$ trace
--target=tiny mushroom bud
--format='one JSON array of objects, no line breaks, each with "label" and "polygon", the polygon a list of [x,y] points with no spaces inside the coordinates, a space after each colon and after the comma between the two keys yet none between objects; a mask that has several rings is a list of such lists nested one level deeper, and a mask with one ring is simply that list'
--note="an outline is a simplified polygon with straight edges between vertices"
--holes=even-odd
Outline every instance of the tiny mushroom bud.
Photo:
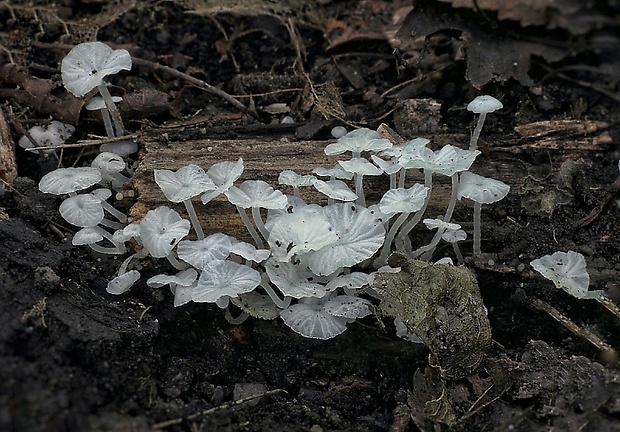
[{"label": "tiny mushroom bud", "polygon": [[473,246],[473,253],[476,256],[481,254],[481,208],[482,204],[490,204],[501,200],[509,193],[510,186],[498,180],[488,178],[469,172],[463,172],[460,176],[460,183],[458,195],[459,199],[463,197],[470,199],[474,201],[474,223]]},{"label": "tiny mushroom bud", "polygon": [[475,128],[470,141],[470,150],[477,150],[477,143],[487,114],[503,108],[503,104],[497,99],[488,95],[483,95],[477,97],[468,104],[467,109],[470,111],[480,115],[478,122]]}]

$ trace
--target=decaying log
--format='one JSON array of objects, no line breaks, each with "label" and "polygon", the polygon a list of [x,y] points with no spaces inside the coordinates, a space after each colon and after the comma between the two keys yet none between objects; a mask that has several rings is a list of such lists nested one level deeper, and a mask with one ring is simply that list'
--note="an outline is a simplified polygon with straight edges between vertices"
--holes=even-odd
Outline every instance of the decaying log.
[{"label": "decaying log", "polygon": [[[15,144],[13,140],[7,123],[4,116],[2,109],[0,109],[0,178],[9,184],[12,184],[13,180],[17,177],[17,169],[15,157]],[[0,185],[0,191],[4,187]]]},{"label": "decaying log", "polygon": [[[241,180],[248,179],[263,180],[276,187],[279,173],[286,168],[305,175],[318,166],[332,167],[338,159],[346,159],[347,155],[327,157],[322,150],[329,142],[297,140],[293,134],[265,138],[207,139],[204,124],[195,121],[189,126],[173,128],[166,127],[144,131],[139,138],[142,150],[140,163],[134,177],[133,186],[136,192],[136,200],[129,213],[136,220],[142,218],[147,211],[161,205],[167,205],[184,214],[183,206],[168,202],[153,179],[153,169],[166,169],[175,170],[186,164],[196,164],[206,169],[213,164],[222,161],[235,161],[240,158],[244,159],[245,170]],[[476,173],[501,180],[512,186],[513,193],[521,191],[528,177],[532,176],[529,165],[514,157],[515,153],[546,153],[545,162],[551,157],[556,168],[566,159],[582,157],[586,151],[600,151],[612,142],[603,124],[593,125],[572,121],[530,125],[517,129],[518,133],[490,145],[490,155],[478,157],[473,169]],[[246,239],[247,235],[236,213],[236,209],[221,196],[205,206],[195,199],[197,211],[207,232],[221,231]],[[450,181],[447,177],[435,175],[434,179],[433,198],[426,214],[431,218],[444,213],[450,194]],[[369,203],[377,202],[389,186],[387,176],[365,178],[366,196]],[[441,134],[432,137],[431,147],[436,149],[445,144],[454,144],[466,147],[470,137],[465,134]],[[302,188],[302,196],[308,202],[325,203],[324,197],[312,188]],[[409,182],[423,182],[422,174],[412,174],[408,176]],[[280,187],[286,193],[292,193],[287,187]],[[472,203],[459,203],[464,207]]]}]

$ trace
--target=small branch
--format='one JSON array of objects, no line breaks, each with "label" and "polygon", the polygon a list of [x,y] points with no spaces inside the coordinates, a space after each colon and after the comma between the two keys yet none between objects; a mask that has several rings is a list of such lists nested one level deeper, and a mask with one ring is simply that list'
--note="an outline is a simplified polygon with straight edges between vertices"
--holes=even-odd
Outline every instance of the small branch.
[{"label": "small branch", "polygon": [[211,415],[219,411],[225,410],[262,397],[274,395],[282,393],[287,394],[289,393],[282,389],[274,389],[263,393],[251,396],[222,404],[222,405],[215,407],[184,417],[173,419],[158,423],[152,426],[153,429],[163,429],[172,426],[178,425],[183,423],[183,421],[189,420],[193,420],[201,416],[206,416]]}]

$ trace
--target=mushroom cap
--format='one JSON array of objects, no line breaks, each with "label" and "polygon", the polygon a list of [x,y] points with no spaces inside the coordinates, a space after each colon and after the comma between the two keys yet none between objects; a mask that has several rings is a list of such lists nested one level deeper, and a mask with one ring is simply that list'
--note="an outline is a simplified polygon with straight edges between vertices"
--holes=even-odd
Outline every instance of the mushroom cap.
[{"label": "mushroom cap", "polygon": [[510,189],[510,186],[498,180],[488,178],[469,172],[462,172],[460,176],[459,190],[458,195],[459,199],[463,197],[467,198],[479,203],[486,204],[497,202],[505,197],[508,193]]},{"label": "mushroom cap", "polygon": [[105,173],[109,174],[112,173],[118,173],[122,171],[126,168],[126,164],[124,160],[118,154],[110,152],[102,152],[92,161],[91,166],[99,169]]},{"label": "mushroom cap", "polygon": [[460,241],[464,241],[467,237],[467,233],[464,230],[460,229],[454,230],[450,229],[446,229],[442,235],[442,239],[445,241],[449,243],[456,243]]},{"label": "mushroom cap", "polygon": [[476,114],[493,112],[499,109],[503,108],[503,104],[497,99],[489,95],[482,95],[478,96],[467,105],[467,110],[476,113]]},{"label": "mushroom cap", "polygon": [[422,208],[428,193],[428,189],[421,184],[415,183],[411,188],[404,188],[390,189],[384,194],[379,203],[380,211],[386,214],[403,213],[411,213],[416,212]]},{"label": "mushroom cap", "polygon": [[572,251],[566,252],[556,252],[551,255],[546,255],[538,259],[532,261],[530,264],[534,269],[546,278],[551,280],[557,288],[563,289],[571,295],[580,299],[589,297],[595,295],[596,291],[590,292],[588,290],[590,279],[586,266],[585,258],[582,254]]},{"label": "mushroom cap", "polygon": [[335,126],[330,132],[332,136],[333,137],[337,139],[341,138],[346,135],[347,131],[347,129],[343,126]]},{"label": "mushroom cap", "polygon": [[260,180],[246,180],[238,187],[233,186],[228,189],[225,194],[231,203],[242,208],[250,208],[257,207],[269,209],[282,209],[287,205],[288,201],[285,195],[281,191],[276,190],[267,183]]},{"label": "mushroom cap", "polygon": [[104,238],[101,232],[102,229],[98,227],[84,227],[78,231],[73,235],[72,242],[73,245],[76,246],[88,245],[96,243],[104,239]]},{"label": "mushroom cap", "polygon": [[333,226],[333,233],[337,236],[337,240],[315,251],[308,253],[306,257],[309,268],[317,275],[324,276],[330,275],[340,268],[345,267],[350,268],[373,256],[381,247],[385,239],[385,230],[382,222],[367,208],[348,203],[337,203],[324,208],[323,213],[329,225]]},{"label": "mushroom cap", "polygon": [[206,237],[201,240],[184,240],[178,243],[177,252],[179,259],[183,260],[198,269],[201,269],[209,262],[216,259],[226,259],[229,255],[232,244],[231,237],[222,233],[216,233]]},{"label": "mushroom cap", "polygon": [[214,303],[223,296],[236,297],[240,294],[249,292],[255,289],[261,283],[261,277],[259,272],[248,266],[239,264],[228,260],[213,260],[203,268],[197,283],[192,292],[192,300],[196,302],[207,302]]},{"label": "mushroom cap", "polygon": [[140,277],[140,273],[136,270],[132,270],[116,277],[110,281],[107,285],[106,291],[111,294],[119,295],[129,290],[133,285]]},{"label": "mushroom cap", "polygon": [[[25,149],[36,147],[49,146],[56,146],[62,144],[75,132],[75,128],[71,125],[54,120],[46,127],[38,126],[34,126],[28,130],[29,136],[35,141],[34,145],[27,136],[22,136],[18,142],[19,146]],[[48,152],[53,152],[53,149],[49,149]]]},{"label": "mushroom cap", "polygon": [[162,274],[156,275],[150,278],[146,281],[147,285],[154,288],[159,288],[166,285],[178,285],[186,287],[191,286],[196,280],[198,276],[198,272],[194,268],[189,268],[179,272],[175,275],[168,275]]},{"label": "mushroom cap", "polygon": [[125,157],[138,151],[138,145],[135,141],[131,140],[121,140],[123,141],[110,142],[102,144],[99,148],[101,152],[108,152],[116,154],[122,157]]},{"label": "mushroom cap", "polygon": [[371,155],[372,161],[379,167],[388,175],[394,174],[400,171],[403,167],[398,164],[397,159],[385,160],[375,155]]},{"label": "mushroom cap", "polygon": [[367,128],[361,128],[352,131],[339,138],[336,143],[333,143],[326,146],[325,151],[325,155],[338,155],[350,151],[353,153],[360,153],[364,151],[378,152],[392,147],[392,143],[387,139],[383,138],[378,132]]},{"label": "mushroom cap", "polygon": [[323,305],[319,304],[309,303],[307,299],[304,299],[298,303],[290,306],[280,312],[280,316],[285,324],[297,333],[305,337],[310,338],[325,340],[333,338],[342,333],[346,330],[347,318],[337,317],[332,315],[324,309]]},{"label": "mushroom cap", "polygon": [[115,74],[122,70],[130,70],[132,66],[131,56],[128,51],[123,49],[115,50],[101,42],[86,42],[75,46],[63,59],[61,65],[61,74],[64,86],[70,92],[77,97],[81,97],[102,83],[103,79],[108,75]]},{"label": "mushroom cap", "polygon": [[338,164],[345,170],[352,173],[359,175],[364,175],[377,176],[383,174],[383,170],[368,161],[367,159],[359,157],[355,157],[351,159],[346,161],[338,161]]},{"label": "mushroom cap", "polygon": [[458,172],[467,171],[481,152],[477,150],[466,150],[450,145],[446,145],[436,153],[433,159],[433,163],[434,167],[433,172],[439,173],[447,176],[451,176]]},{"label": "mushroom cap", "polygon": [[101,181],[102,178],[99,169],[92,167],[72,167],[68,168],[60,168],[50,172],[43,176],[39,183],[39,190],[44,193],[48,193],[57,195],[61,195],[76,192],[90,187]]},{"label": "mushroom cap", "polygon": [[422,221],[428,229],[436,229],[451,230],[453,231],[461,229],[461,225],[453,223],[447,223],[440,219],[435,219],[427,218]]},{"label": "mushroom cap", "polygon": [[344,170],[340,165],[337,165],[332,168],[316,167],[312,172],[317,175],[323,177],[332,177],[335,179],[339,179],[350,180],[353,178],[353,174],[349,172]]},{"label": "mushroom cap", "polygon": [[101,199],[92,194],[83,194],[74,196],[68,198],[61,203],[59,207],[59,211],[62,217],[68,222],[76,226],[83,227],[93,227],[99,224],[104,219],[104,211],[101,203]]},{"label": "mushroom cap", "polygon": [[237,242],[239,243],[234,243],[230,249],[230,253],[240,256],[245,259],[259,263],[265,261],[271,255],[271,251],[267,249],[258,249],[250,243],[244,242]]},{"label": "mushroom cap", "polygon": [[389,156],[398,158],[404,154],[416,151],[417,149],[425,146],[430,143],[429,139],[419,137],[411,140],[406,141],[399,145],[395,145],[390,148],[385,150],[380,153],[383,156]]},{"label": "mushroom cap", "polygon": [[359,197],[354,192],[350,190],[348,186],[343,181],[339,180],[335,180],[325,181],[317,179],[313,183],[313,185],[317,190],[325,195],[330,198],[341,201],[354,201]]},{"label": "mushroom cap", "polygon": [[144,246],[153,257],[158,258],[165,258],[179,242],[189,233],[190,227],[190,221],[184,219],[175,211],[165,206],[161,206],[154,210],[150,210],[145,216],[140,223],[140,238]]},{"label": "mushroom cap", "polygon": [[323,297],[327,292],[325,286],[309,280],[315,276],[305,265],[298,265],[288,262],[281,262],[274,259],[269,259],[265,264],[265,269],[270,281],[286,296],[298,299],[306,297]]},{"label": "mushroom cap", "polygon": [[352,272],[345,275],[338,276],[331,279],[325,286],[328,291],[333,291],[339,288],[344,287],[345,289],[356,290],[360,289],[365,286],[368,286],[373,283],[374,279],[374,275],[362,272]]},{"label": "mushroom cap", "polygon": [[295,172],[291,170],[285,170],[280,173],[278,179],[278,183],[281,184],[296,187],[311,186],[316,178],[312,175],[300,175]]},{"label": "mushroom cap", "polygon": [[370,307],[371,303],[367,300],[360,297],[345,295],[338,295],[338,296],[330,298],[330,300],[326,303],[324,307],[327,312],[334,316],[350,319],[362,318],[371,314]]},{"label": "mushroom cap", "polygon": [[201,196],[201,201],[205,204],[217,196],[227,191],[241,175],[244,169],[243,160],[240,158],[237,162],[223,161],[213,165],[207,170],[207,174],[216,186],[215,190],[208,191]]},{"label": "mushroom cap", "polygon": [[196,165],[187,165],[180,168],[175,172],[170,170],[154,170],[154,175],[155,181],[169,200],[176,203],[185,201],[206,191],[216,189],[216,185],[202,168]]}]

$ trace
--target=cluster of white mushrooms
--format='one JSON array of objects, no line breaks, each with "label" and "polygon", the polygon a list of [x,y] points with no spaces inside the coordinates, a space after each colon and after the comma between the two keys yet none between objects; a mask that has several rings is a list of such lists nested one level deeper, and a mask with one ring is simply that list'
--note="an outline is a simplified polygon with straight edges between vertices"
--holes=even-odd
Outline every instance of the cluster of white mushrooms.
[{"label": "cluster of white mushrooms", "polygon": [[[175,307],[192,301],[214,303],[225,310],[229,321],[237,323],[250,316],[266,319],[280,318],[297,333],[310,338],[329,339],[345,331],[346,324],[370,314],[370,302],[359,294],[382,295],[372,285],[376,272],[398,272],[386,265],[388,256],[395,249],[412,257],[428,261],[435,258],[436,248],[442,240],[451,244],[458,264],[463,264],[463,256],[458,244],[468,237],[460,225],[451,221],[457,201],[463,198],[473,201],[473,255],[481,255],[481,205],[500,201],[511,189],[503,182],[468,172],[478,155],[477,142],[486,114],[501,107],[501,102],[489,96],[480,96],[467,107],[481,116],[468,150],[448,145],[436,151],[429,149],[429,139],[418,138],[396,145],[369,128],[338,132],[338,139],[324,149],[327,156],[350,154],[350,158],[329,167],[319,167],[304,176],[286,169],[279,177],[279,184],[293,192],[286,194],[263,181],[246,180],[236,185],[244,170],[243,160],[220,162],[206,169],[192,164],[176,170],[155,170],[154,179],[170,202],[183,204],[188,220],[166,205],[149,211],[141,221],[128,224],[127,217],[107,202],[113,190],[120,190],[129,178],[125,160],[127,150],[117,146],[98,155],[89,167],[58,169],[44,176],[38,186],[42,192],[67,196],[60,206],[60,214],[68,222],[80,228],[72,238],[73,245],[87,245],[97,252],[107,254],[126,254],[130,240],[134,252],[125,259],[106,290],[113,294],[124,294],[140,277],[138,262],[147,257],[167,259],[175,274],[163,273],[149,278],[146,283],[153,288],[169,286],[173,293]],[[124,131],[114,100],[103,81],[106,75],[131,68],[131,59],[125,50],[114,50],[98,42],[77,45],[62,62],[63,81],[68,90],[80,98],[97,87],[102,98],[89,101],[90,108],[101,110],[107,133],[113,138],[123,135]],[[204,205],[223,194],[235,206],[255,244],[246,243],[222,233],[205,236],[192,201],[199,198]],[[443,218],[423,218],[431,197],[434,174],[450,177],[452,186],[451,196]],[[364,177],[389,175],[390,186],[378,203],[367,205],[364,193]],[[436,232],[429,243],[412,248],[411,233],[421,220],[427,228]],[[325,196],[325,205],[303,202],[299,190],[312,187]],[[424,184],[409,184],[412,172],[423,172]],[[236,318],[230,310],[231,303],[242,311]]]}]

